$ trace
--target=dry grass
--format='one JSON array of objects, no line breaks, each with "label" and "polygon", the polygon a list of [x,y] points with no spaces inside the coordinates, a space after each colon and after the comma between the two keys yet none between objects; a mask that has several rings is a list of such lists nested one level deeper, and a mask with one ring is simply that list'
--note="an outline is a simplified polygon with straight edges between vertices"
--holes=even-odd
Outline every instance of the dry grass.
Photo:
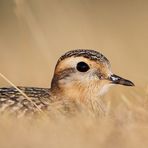
[{"label": "dry grass", "polygon": [[[61,147],[67,148],[70,147],[74,148],[76,147],[81,148],[83,147],[88,148],[92,147],[109,148],[121,147],[126,148],[140,148],[138,147],[146,148],[148,144],[147,140],[148,136],[148,124],[147,126],[148,116],[147,107],[148,101],[148,97],[146,96],[142,99],[137,92],[134,90],[131,92],[135,94],[137,93],[137,97],[133,96],[133,95],[127,96],[120,94],[117,99],[120,99],[120,103],[114,98],[116,100],[110,100],[116,104],[107,102],[106,109],[106,114],[101,116],[97,118],[90,115],[89,116],[83,113],[71,118],[66,118],[62,116],[58,116],[58,118],[51,118],[53,119],[45,118],[41,118],[31,119],[25,118],[17,119],[8,117],[5,115],[0,117],[0,140],[1,146],[6,148],[13,147],[17,148],[22,147],[22,148],[29,147],[50,147],[54,148]],[[134,99],[134,103],[132,103],[132,99]]]},{"label": "dry grass", "polygon": [[[70,0],[41,0],[0,0],[0,65],[1,71],[6,77],[17,85],[31,86],[48,87],[52,76],[54,66],[59,56],[68,49],[83,48],[91,48],[98,49],[110,59],[115,72],[135,82],[136,87],[132,88],[122,87],[118,86],[113,88],[107,95],[102,98],[106,110],[105,115],[95,118],[84,114],[68,119],[61,117],[54,119],[16,119],[5,116],[0,116],[0,147],[4,148],[15,147],[15,148],[48,147],[54,148],[59,147],[78,147],[116,148],[120,147],[127,148],[147,148],[148,144],[148,87],[146,87],[148,83],[147,55],[148,51],[147,36],[148,32],[147,27],[148,22],[146,18],[148,13],[147,1],[143,0],[139,1],[119,1],[113,0],[109,1],[89,0],[76,1]],[[0,86],[8,86],[4,79],[0,79]]]}]

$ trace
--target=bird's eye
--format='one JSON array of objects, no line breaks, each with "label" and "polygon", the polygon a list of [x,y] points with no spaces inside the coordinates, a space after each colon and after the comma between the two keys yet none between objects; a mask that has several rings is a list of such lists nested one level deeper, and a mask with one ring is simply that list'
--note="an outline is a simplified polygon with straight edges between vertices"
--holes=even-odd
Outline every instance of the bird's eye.
[{"label": "bird's eye", "polygon": [[76,65],[78,66],[76,67],[78,71],[82,72],[86,72],[91,68],[88,66],[89,65],[84,62],[80,62]]}]

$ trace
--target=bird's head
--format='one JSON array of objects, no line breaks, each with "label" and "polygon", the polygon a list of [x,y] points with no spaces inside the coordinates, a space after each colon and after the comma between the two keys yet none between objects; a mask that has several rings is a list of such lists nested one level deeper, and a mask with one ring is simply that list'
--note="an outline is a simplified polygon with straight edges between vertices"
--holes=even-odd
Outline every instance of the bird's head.
[{"label": "bird's head", "polygon": [[86,98],[96,98],[101,95],[106,91],[108,87],[114,84],[118,84],[128,86],[134,86],[134,84],[130,81],[120,77],[112,73],[110,63],[108,59],[100,53],[93,50],[80,49],[76,50],[70,51],[61,56],[57,63],[55,70],[54,75],[51,86],[51,90],[59,90],[62,94],[60,95],[63,95],[69,98],[78,99],[82,100],[80,101],[85,101]]}]

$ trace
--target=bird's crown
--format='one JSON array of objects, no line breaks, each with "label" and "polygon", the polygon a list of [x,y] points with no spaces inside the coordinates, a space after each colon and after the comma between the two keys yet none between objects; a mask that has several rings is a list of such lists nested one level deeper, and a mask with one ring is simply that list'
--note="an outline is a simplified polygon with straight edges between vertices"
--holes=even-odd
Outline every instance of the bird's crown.
[{"label": "bird's crown", "polygon": [[110,65],[110,63],[108,59],[102,54],[101,53],[94,50],[86,49],[75,49],[77,50],[72,50],[67,52],[59,58],[58,63],[67,58],[72,57],[82,57],[86,58],[90,60],[97,61],[95,62],[99,61],[97,62],[108,63],[106,64]]}]

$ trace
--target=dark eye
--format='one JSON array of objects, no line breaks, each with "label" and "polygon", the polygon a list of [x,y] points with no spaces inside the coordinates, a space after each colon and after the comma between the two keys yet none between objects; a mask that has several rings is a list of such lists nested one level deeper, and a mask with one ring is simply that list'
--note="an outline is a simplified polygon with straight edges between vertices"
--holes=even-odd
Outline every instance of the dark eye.
[{"label": "dark eye", "polygon": [[76,65],[78,66],[76,67],[78,71],[83,72],[85,72],[89,70],[90,69],[88,65],[84,62],[80,62]]}]

